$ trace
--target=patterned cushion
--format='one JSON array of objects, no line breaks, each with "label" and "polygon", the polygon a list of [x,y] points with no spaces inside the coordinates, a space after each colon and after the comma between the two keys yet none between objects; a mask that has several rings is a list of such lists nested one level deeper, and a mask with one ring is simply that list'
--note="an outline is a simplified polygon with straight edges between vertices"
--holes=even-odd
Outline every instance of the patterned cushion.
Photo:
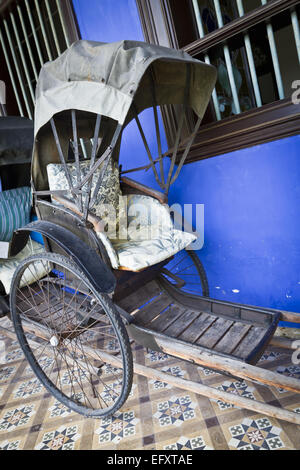
[{"label": "patterned cushion", "polygon": [[112,245],[118,258],[119,265],[132,271],[138,271],[161,262],[174,255],[188,246],[198,238],[193,234],[175,229],[170,214],[168,206],[162,204],[152,197],[141,195],[129,195],[127,200],[128,216],[128,235],[127,240],[112,240]]},{"label": "patterned cushion", "polygon": [[[0,280],[4,287],[5,291],[7,295],[10,293],[11,283],[14,273],[17,267],[21,261],[27,258],[33,254],[43,253],[45,249],[43,246],[36,242],[29,240],[28,244],[25,247],[18,255],[12,258],[6,259],[0,259]],[[29,285],[35,282],[37,278],[40,279],[47,274],[47,272],[43,264],[39,263],[40,264],[36,264],[36,270],[33,274],[29,269],[25,270],[24,274],[24,278]]]},{"label": "patterned cushion", "polygon": [[173,228],[167,232],[166,231],[162,232],[154,238],[134,241],[135,240],[123,241],[113,243],[114,249],[116,250],[120,266],[124,267],[132,271],[139,271],[153,265],[157,264],[174,255],[188,246],[198,238],[193,235]]},{"label": "patterned cushion", "polygon": [[14,231],[19,228],[26,225],[30,222],[30,217],[32,202],[31,190],[28,186],[27,187],[19,188],[5,191],[0,193],[0,240],[8,242],[11,240]]},{"label": "patterned cushion", "polygon": [[[103,210],[103,205],[110,205],[116,210],[116,219],[118,216],[119,198],[122,194],[121,193],[119,178],[119,171],[118,166],[111,158],[108,163],[106,171],[102,178],[102,183],[98,193],[94,207],[92,210],[95,214],[103,219],[106,224],[109,220],[109,216],[107,212]],[[49,186],[50,190],[64,190],[69,188],[69,187],[62,164],[48,164],[47,169]],[[77,186],[76,163],[67,163],[70,173],[73,186]],[[93,176],[92,183],[92,195],[103,169],[103,163],[96,171]],[[80,164],[82,178],[88,174],[90,167],[90,161],[82,161]],[[65,195],[69,200],[74,200],[70,191]],[[83,188],[83,190],[88,189],[88,182]]]}]

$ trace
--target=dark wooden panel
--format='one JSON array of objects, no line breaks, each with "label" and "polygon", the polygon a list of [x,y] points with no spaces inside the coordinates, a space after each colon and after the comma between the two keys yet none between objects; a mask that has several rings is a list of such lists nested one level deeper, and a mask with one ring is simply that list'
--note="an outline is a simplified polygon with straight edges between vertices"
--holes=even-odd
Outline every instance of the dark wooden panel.
[{"label": "dark wooden panel", "polygon": [[149,323],[161,313],[165,309],[170,305],[172,301],[168,295],[163,293],[163,294],[154,299],[154,300],[138,311],[135,315],[137,324],[141,326],[145,326]]},{"label": "dark wooden panel", "polygon": [[166,329],[184,314],[185,310],[184,308],[180,306],[175,304],[171,304],[168,309],[148,325],[148,328],[154,331],[160,332],[164,332],[165,328]]},{"label": "dark wooden panel", "polygon": [[207,348],[213,348],[216,343],[222,338],[233,324],[234,322],[227,320],[223,318],[218,318],[212,325],[211,327],[207,329],[205,333],[198,339],[196,343]]},{"label": "dark wooden panel", "polygon": [[213,157],[219,155],[223,155],[241,149],[299,134],[300,128],[300,117],[299,106],[295,106],[292,102],[290,98],[265,105],[258,109],[256,108],[232,117],[225,118],[220,121],[201,126],[195,141],[187,158],[186,164],[196,161]]},{"label": "dark wooden panel", "polygon": [[258,311],[248,309],[244,308],[245,309],[241,308],[241,320],[245,320],[250,322],[267,326],[270,324],[272,320],[272,316],[267,313],[265,313]]},{"label": "dark wooden panel", "polygon": [[175,338],[180,336],[200,315],[200,312],[195,312],[190,310],[186,310],[178,319],[167,328],[164,330],[164,334],[166,334]]},{"label": "dark wooden panel", "polygon": [[121,300],[121,301],[117,302],[119,306],[130,313],[138,309],[147,302],[160,294],[161,290],[158,286],[155,281],[153,281],[141,287],[133,293]]},{"label": "dark wooden panel", "polygon": [[214,350],[220,352],[224,353],[229,354],[235,349],[244,338],[249,331],[252,325],[248,325],[239,322],[235,322],[222,339],[215,345]]},{"label": "dark wooden panel", "polygon": [[253,326],[249,331],[248,333],[239,345],[232,352],[233,355],[242,358],[247,358],[250,354],[255,348],[261,340],[262,340],[266,333],[266,329],[259,327],[257,327]]},{"label": "dark wooden panel", "polygon": [[207,313],[201,313],[199,317],[180,335],[179,335],[178,339],[192,343],[196,342],[199,337],[218,319],[214,316]]}]

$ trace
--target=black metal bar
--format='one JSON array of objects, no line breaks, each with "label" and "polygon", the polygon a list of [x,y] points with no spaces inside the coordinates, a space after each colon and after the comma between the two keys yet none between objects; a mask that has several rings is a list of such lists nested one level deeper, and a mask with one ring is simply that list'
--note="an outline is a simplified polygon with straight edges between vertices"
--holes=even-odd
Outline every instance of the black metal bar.
[{"label": "black metal bar", "polygon": [[70,173],[63,154],[61,146],[56,127],[53,117],[50,121],[52,129],[56,145],[60,160],[64,168],[64,169],[69,187],[76,200],[76,194],[75,194],[72,182]]},{"label": "black metal bar", "polygon": [[151,83],[151,87],[153,102],[153,108],[155,125],[157,141],[158,149],[158,156],[160,167],[160,175],[161,181],[163,186],[165,186],[164,170],[163,166],[161,138],[159,126],[158,114],[157,109],[157,103],[155,85],[154,74],[153,69],[152,67],[150,71]]},{"label": "black metal bar", "polygon": [[186,80],[184,96],[183,109],[176,137],[176,140],[173,153],[172,158],[165,189],[166,194],[168,194],[170,188],[172,175],[174,170],[177,155],[183,126],[186,111],[189,99],[189,92],[191,76],[191,65],[187,63]]},{"label": "black metal bar", "polygon": [[94,205],[96,201],[97,197],[102,181],[107,169],[109,161],[110,161],[111,157],[111,155],[106,158],[106,159],[103,170],[99,176],[94,192],[90,203],[90,205],[91,209]]},{"label": "black metal bar", "polygon": [[58,195],[65,195],[69,193],[69,190],[45,190],[43,191],[33,191],[34,195],[37,196],[41,196]]},{"label": "black metal bar", "polygon": [[[71,111],[72,120],[73,138],[74,146],[74,150],[76,169],[77,185],[80,183],[81,179],[81,172],[79,158],[79,154],[78,135],[77,130],[76,111],[74,110]],[[82,212],[83,210],[83,206],[82,195],[79,196],[80,211]]]},{"label": "black metal bar", "polygon": [[152,168],[154,173],[155,178],[157,182],[162,189],[164,189],[164,187],[161,182],[158,175],[153,158],[148,144],[142,127],[136,111],[135,107],[133,106],[135,114],[135,120],[137,124],[139,131],[145,147],[148,157],[151,163]]},{"label": "black metal bar", "polygon": [[170,185],[171,185],[175,182],[178,177],[183,165],[184,165],[186,159],[189,152],[194,141],[200,126],[201,122],[202,122],[202,118],[198,118],[196,125],[192,134],[189,142],[186,148],[175,173],[172,179],[171,180]]},{"label": "black metal bar", "polygon": [[[95,128],[94,133],[92,150],[90,166],[90,172],[93,167],[95,162],[97,152],[98,142],[99,135],[102,117],[102,116],[98,114],[96,120]],[[83,210],[84,214],[84,219],[86,219],[88,215],[88,212],[90,203],[91,193],[92,181],[93,177],[91,177],[88,181],[87,193],[86,197],[84,201],[84,206]]]}]

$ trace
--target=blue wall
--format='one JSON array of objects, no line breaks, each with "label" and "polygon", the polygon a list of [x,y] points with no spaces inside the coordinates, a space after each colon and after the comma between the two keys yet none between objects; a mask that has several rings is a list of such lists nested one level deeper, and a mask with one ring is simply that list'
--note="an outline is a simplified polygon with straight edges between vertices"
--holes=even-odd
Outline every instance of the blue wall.
[{"label": "blue wall", "polygon": [[300,163],[299,159],[300,135],[220,156],[188,165],[183,168],[180,181],[173,187],[170,197],[171,203],[177,199],[182,203],[203,203],[205,207],[205,244],[199,255],[207,271],[211,294],[215,298],[300,312]]},{"label": "blue wall", "polygon": [[135,0],[73,0],[73,4],[82,38],[95,41],[106,42],[113,42],[125,39],[132,40],[144,40]]},{"label": "blue wall", "polygon": [[[170,204],[177,202],[184,204],[205,204],[205,244],[199,255],[206,269],[212,297],[225,300],[300,312],[300,244],[299,240],[300,222],[300,165],[299,158],[300,136],[296,136],[187,165],[183,169],[181,176],[172,189],[170,195]],[[143,40],[135,0],[73,0],[83,38],[106,42],[127,39]],[[125,169],[149,163],[136,129],[132,123],[127,129],[121,151],[121,161]],[[156,143],[155,132],[150,109],[144,113],[142,118],[150,145],[155,154]],[[144,183],[157,187],[151,171],[135,173],[134,177]]]}]

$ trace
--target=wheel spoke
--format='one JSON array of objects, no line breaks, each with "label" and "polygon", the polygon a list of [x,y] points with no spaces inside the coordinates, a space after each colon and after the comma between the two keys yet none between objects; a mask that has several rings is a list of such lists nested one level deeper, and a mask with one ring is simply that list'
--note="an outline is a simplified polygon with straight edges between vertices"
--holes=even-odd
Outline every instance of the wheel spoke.
[{"label": "wheel spoke", "polygon": [[[203,267],[199,259],[195,253],[191,251],[184,250],[176,255],[175,255],[174,259],[164,267],[166,271],[170,271],[171,275],[161,274],[161,279],[165,287],[175,289],[182,293],[194,293],[203,296],[207,296],[209,295],[207,278]],[[172,274],[183,281],[183,285],[176,283],[172,276]],[[193,289],[193,286],[198,286],[197,288]]]}]

